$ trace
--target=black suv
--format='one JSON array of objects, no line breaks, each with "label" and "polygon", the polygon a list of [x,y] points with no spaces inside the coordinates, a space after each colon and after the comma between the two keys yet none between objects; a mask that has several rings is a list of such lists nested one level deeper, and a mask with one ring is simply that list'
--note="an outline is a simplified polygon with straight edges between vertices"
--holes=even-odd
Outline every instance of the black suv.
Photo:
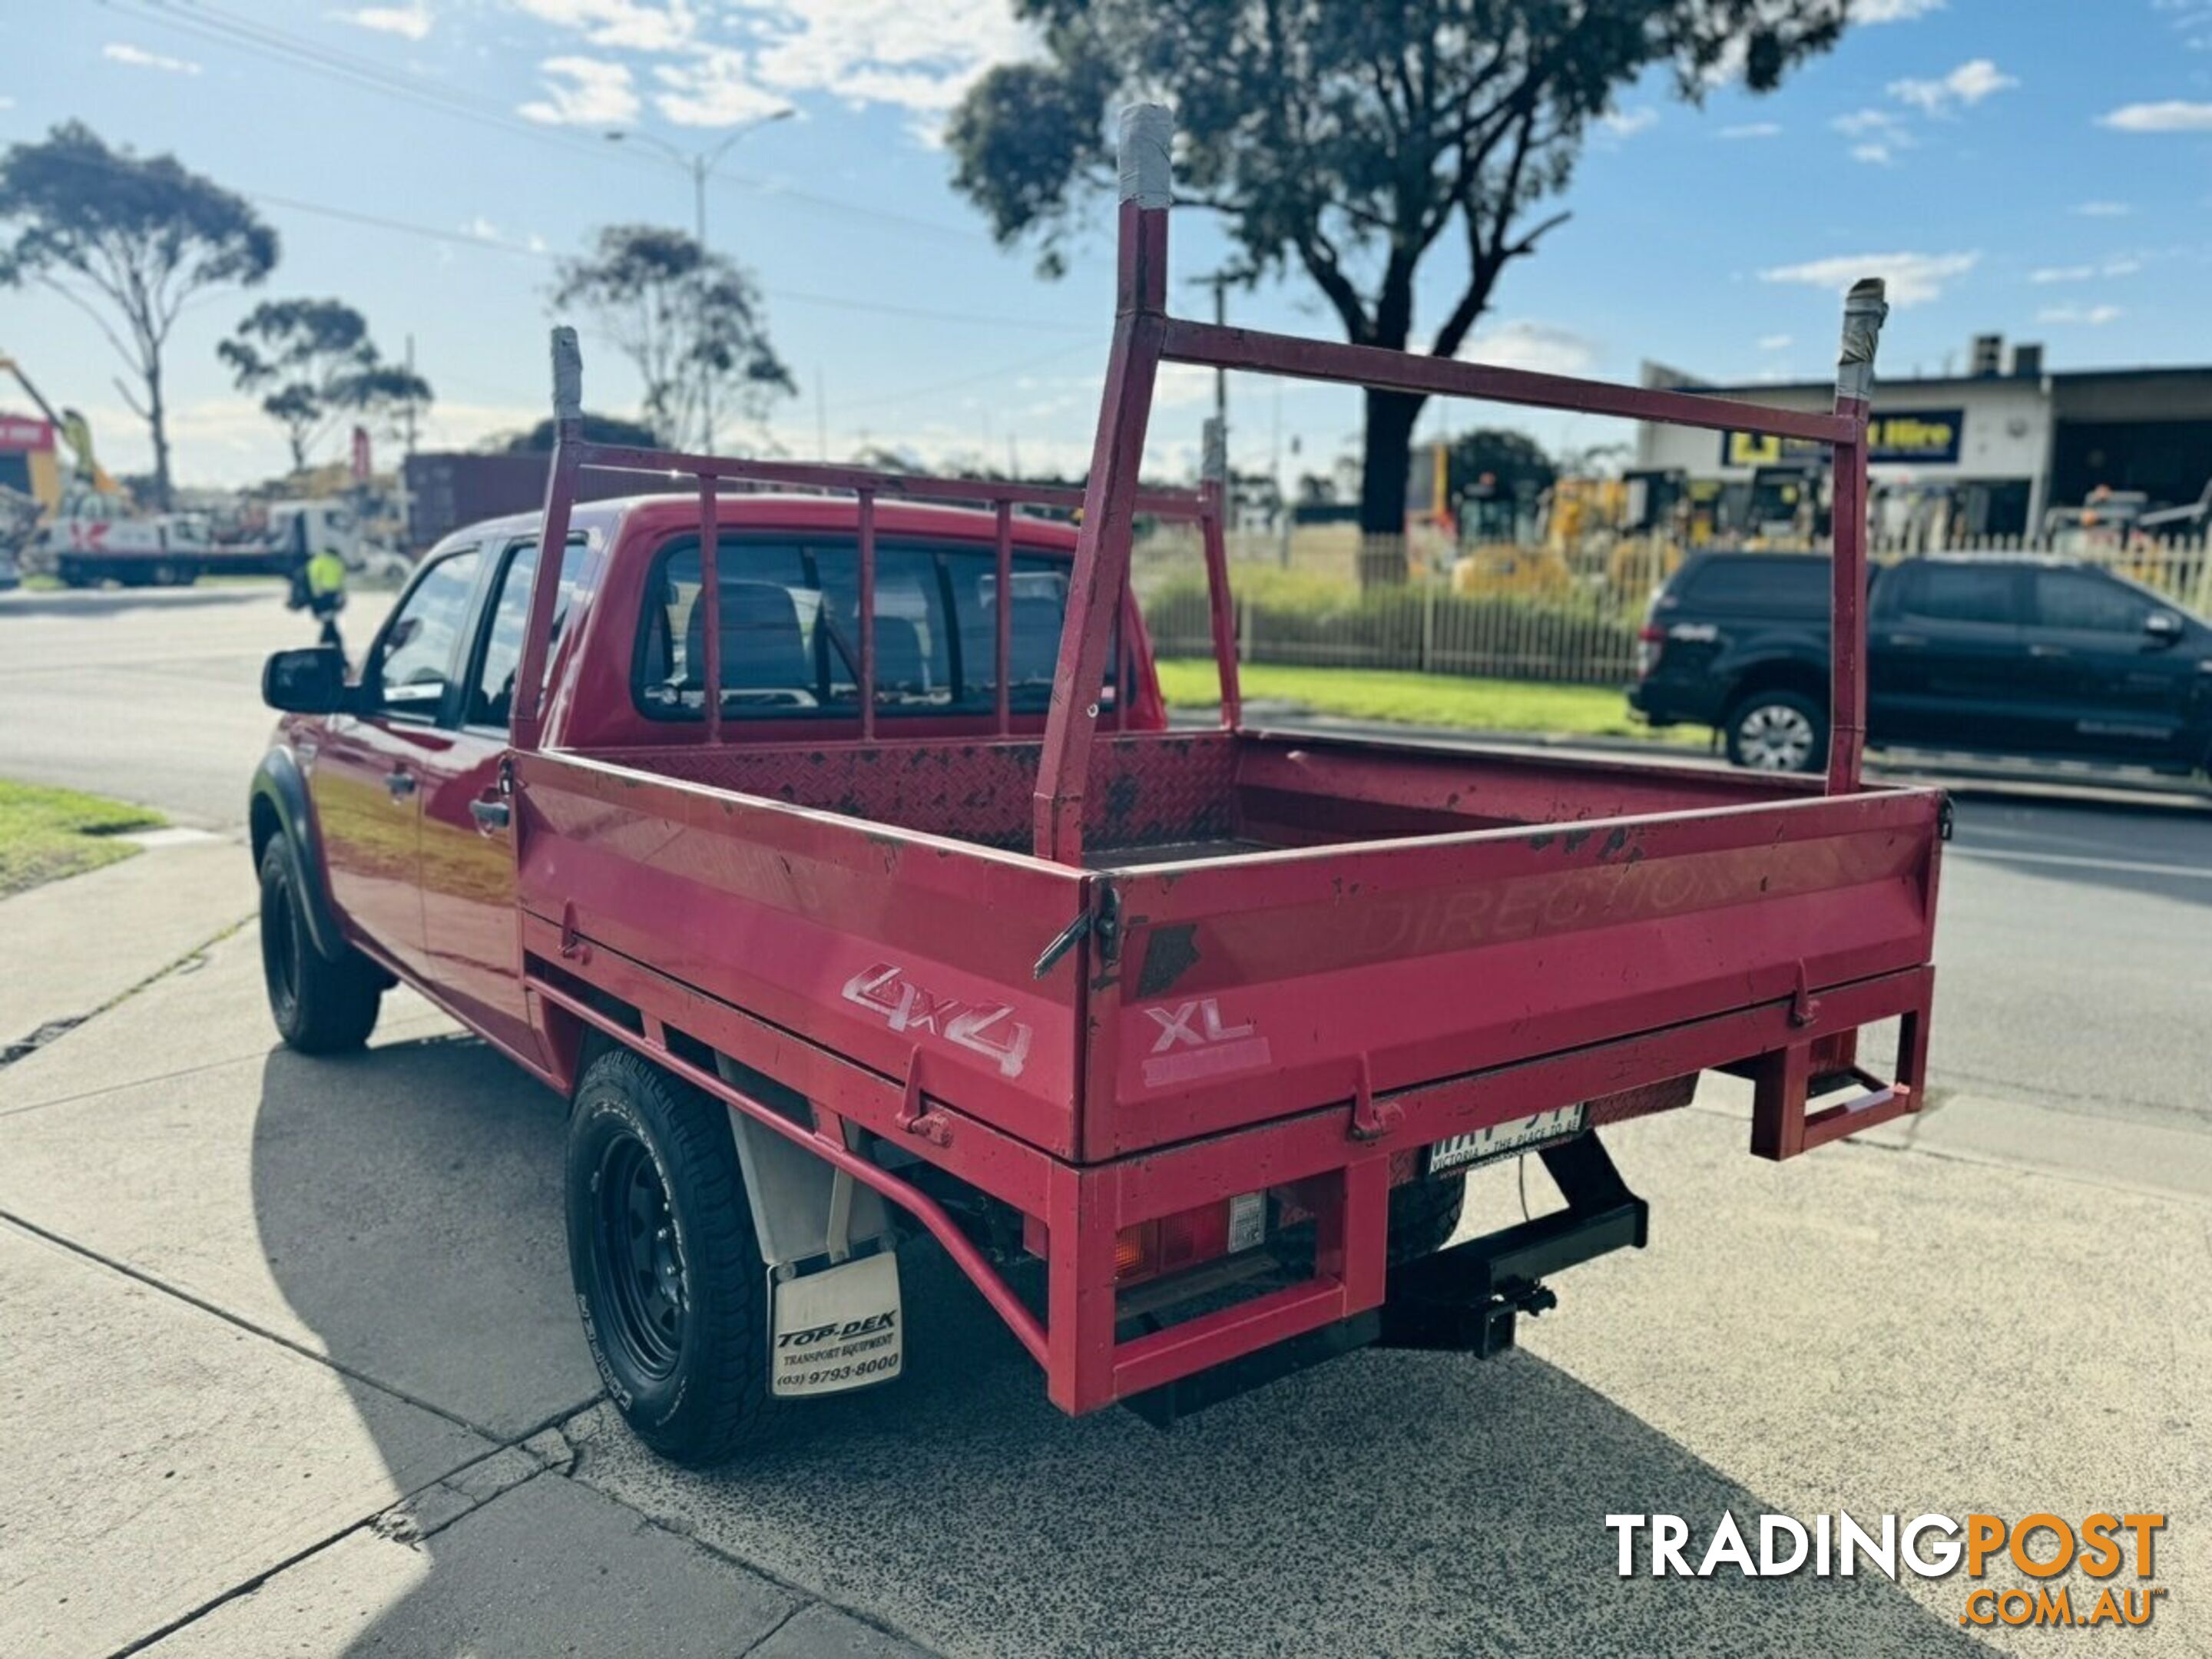
[{"label": "black suv", "polygon": [[[1927,556],[1874,570],[1869,605],[1869,743],[2144,766],[2181,775],[2212,766],[2212,628],[2149,590],[2092,564],[2026,555]],[[1641,636],[1638,683],[1629,690],[1630,703],[1656,726],[1693,722],[1718,728],[1735,763],[1764,769],[1811,770],[1824,765],[1828,730],[1830,562],[1822,556],[1715,551],[1691,556],[1656,596]]]}]

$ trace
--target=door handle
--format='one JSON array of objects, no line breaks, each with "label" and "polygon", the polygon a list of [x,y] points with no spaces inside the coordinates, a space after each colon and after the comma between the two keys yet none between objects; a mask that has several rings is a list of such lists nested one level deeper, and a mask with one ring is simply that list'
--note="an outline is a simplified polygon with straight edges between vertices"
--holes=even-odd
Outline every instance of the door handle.
[{"label": "door handle", "polygon": [[511,822],[511,806],[506,800],[475,799],[469,803],[470,813],[480,828],[487,831],[507,829]]},{"label": "door handle", "polygon": [[1927,644],[1927,636],[1911,633],[1893,633],[1887,636],[1887,643],[1892,646],[1904,647],[1917,647]]},{"label": "door handle", "polygon": [[2030,644],[2029,653],[2033,658],[2063,658],[2072,654],[2065,647],[2049,644]]},{"label": "door handle", "polygon": [[417,787],[416,779],[402,767],[386,774],[384,779],[389,793],[395,800],[411,796]]}]

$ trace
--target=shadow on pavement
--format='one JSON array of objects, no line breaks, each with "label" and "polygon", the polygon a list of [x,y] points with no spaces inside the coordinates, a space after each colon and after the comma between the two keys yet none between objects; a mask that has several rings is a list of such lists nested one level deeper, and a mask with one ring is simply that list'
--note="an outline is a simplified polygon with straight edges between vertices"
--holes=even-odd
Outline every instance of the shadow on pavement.
[{"label": "shadow on pavement", "polygon": [[[911,1342],[907,1377],[888,1389],[807,1405],[793,1436],[715,1473],[684,1472],[654,1460],[603,1406],[573,1425],[581,1482],[708,1545],[955,1654],[1814,1652],[1977,1652],[1960,1632],[1884,1579],[1620,1580],[1605,1515],[1620,1510],[1685,1516],[1698,1548],[1723,1510],[1744,1520],[1768,1504],[1565,1372],[1525,1354],[1485,1364],[1455,1357],[1363,1352],[1218,1408],[1163,1436],[1119,1410],[1072,1422],[1048,1406],[1038,1372],[948,1261],[925,1243],[903,1255]],[[291,1306],[344,1370],[509,1441],[597,1393],[570,1300],[561,1226],[562,1105],[479,1042],[443,1037],[398,1042],[335,1062],[274,1052],[266,1061],[252,1163],[254,1202],[267,1261]],[[443,1534],[423,1540],[413,1581],[357,1632],[352,1651],[377,1651],[438,1625]],[[568,1559],[552,1538],[527,1570],[552,1577],[605,1572],[607,1561]]]},{"label": "shadow on pavement", "polygon": [[1770,1504],[1564,1371],[1522,1352],[1495,1361],[1369,1350],[1214,1408],[1163,1435],[1118,1409],[1071,1422],[1046,1404],[1040,1375],[949,1263],[930,1250],[905,1261],[911,1345],[907,1376],[884,1389],[818,1404],[795,1442],[708,1474],[671,1469],[641,1449],[604,1406],[579,1433],[581,1479],[798,1583],[834,1586],[841,1599],[948,1653],[966,1655],[1263,1653],[1589,1655],[1605,1653],[1978,1653],[1975,1644],[1880,1576],[1847,1579],[1620,1579],[1607,1513],[1680,1514],[1700,1550],[1723,1510],[1745,1524]]}]

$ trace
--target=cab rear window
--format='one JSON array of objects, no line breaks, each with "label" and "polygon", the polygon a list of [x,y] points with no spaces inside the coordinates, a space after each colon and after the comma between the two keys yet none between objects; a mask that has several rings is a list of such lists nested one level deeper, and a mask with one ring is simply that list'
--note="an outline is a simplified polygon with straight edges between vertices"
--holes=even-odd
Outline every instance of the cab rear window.
[{"label": "cab rear window", "polygon": [[[1006,592],[1001,595],[994,552],[988,547],[886,538],[878,541],[874,599],[876,706],[879,714],[990,714],[997,699],[996,628],[1001,605],[1010,611],[1009,705],[1014,713],[1042,713],[1048,704],[1068,593],[1069,560],[1018,552]],[[720,613],[720,691],[724,718],[783,719],[853,713],[858,707],[860,634],[857,543],[850,535],[792,538],[724,536],[715,548]],[[706,656],[698,543],[696,537],[672,542],[659,552],[650,572],[633,664],[633,695],[640,712],[656,719],[701,719],[704,710]]]}]

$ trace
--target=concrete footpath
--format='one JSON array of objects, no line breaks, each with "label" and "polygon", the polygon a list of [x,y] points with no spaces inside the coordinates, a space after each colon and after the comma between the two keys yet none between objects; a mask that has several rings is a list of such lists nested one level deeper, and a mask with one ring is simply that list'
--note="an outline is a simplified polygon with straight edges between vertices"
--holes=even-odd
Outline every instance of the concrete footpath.
[{"label": "concrete footpath", "polygon": [[[2152,1656],[2212,1653],[2212,1462],[2202,1378],[2212,1373],[2212,1187],[2193,1148],[2118,1118],[2089,1122],[1954,1094],[1915,1122],[1776,1167],[1750,1158],[1738,1085],[1714,1083],[1693,1107],[1608,1136],[1626,1180],[1653,1203],[1652,1242],[1559,1277],[1559,1302],[1501,1359],[1368,1351],[1224,1404],[1164,1437],[1120,1411],[1068,1421],[1045,1402],[1036,1370],[969,1287],[930,1250],[908,1252],[908,1374],[893,1387],[821,1403],[799,1436],[713,1472],[679,1471],[647,1455],[611,1414],[578,1334],[562,1237],[562,1105],[410,994],[393,993],[366,1053],[307,1060],[275,1045],[263,1006],[254,934],[232,930],[146,984],[118,955],[106,1010],[0,1070],[0,1655],[769,1656],[1097,1655],[2094,1654],[2115,1644],[2103,1630],[1968,1628],[1967,1592],[2031,1584],[2001,1561],[1985,1579],[1619,1577],[1608,1513],[1681,1515],[1704,1540],[1721,1515],[2166,1515],[2155,1563],[2158,1615],[2118,1644]],[[1472,1179],[1468,1231],[1520,1218],[1513,1169]],[[87,938],[129,927],[87,884]],[[235,890],[199,918],[216,932],[239,920]],[[33,939],[0,907],[0,938]],[[1530,1203],[1556,1201],[1532,1169]]]},{"label": "concrete footpath", "polygon": [[144,850],[124,860],[0,901],[0,959],[11,966],[0,981],[0,1054],[33,1042],[48,1028],[85,1018],[197,951],[255,911],[258,896],[247,849],[232,840],[187,832],[157,832]]},{"label": "concrete footpath", "polygon": [[12,963],[38,963],[39,1002],[9,985],[9,1018],[93,1013],[0,1072],[0,1654],[24,1658],[102,1654],[678,1655],[890,1659],[921,1650],[574,1479],[575,1455],[559,1427],[594,1406],[599,1386],[576,1330],[560,1229],[561,1105],[409,993],[392,993],[366,1054],[311,1063],[276,1048],[262,1002],[246,850],[227,842],[162,850],[0,905],[0,947]]}]

